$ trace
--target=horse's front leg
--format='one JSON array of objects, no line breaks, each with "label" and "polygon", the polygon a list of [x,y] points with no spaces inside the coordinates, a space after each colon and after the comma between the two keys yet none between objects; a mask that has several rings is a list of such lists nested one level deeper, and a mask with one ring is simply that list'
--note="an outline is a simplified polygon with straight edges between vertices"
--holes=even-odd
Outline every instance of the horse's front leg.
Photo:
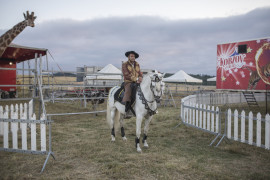
[{"label": "horse's front leg", "polygon": [[122,114],[120,116],[120,121],[121,135],[123,140],[126,141],[127,139],[125,135],[124,124],[124,118]]},{"label": "horse's front leg", "polygon": [[149,147],[147,143],[147,136],[149,128],[149,125],[151,121],[153,116],[148,116],[150,117],[147,117],[145,121],[144,134],[142,142],[143,142],[144,146],[144,147],[148,148]]},{"label": "horse's front leg", "polygon": [[138,116],[137,114],[136,123],[136,135],[135,142],[135,146],[138,152],[142,152],[141,148],[140,147],[140,139],[141,129],[141,125],[143,117],[142,116]]}]

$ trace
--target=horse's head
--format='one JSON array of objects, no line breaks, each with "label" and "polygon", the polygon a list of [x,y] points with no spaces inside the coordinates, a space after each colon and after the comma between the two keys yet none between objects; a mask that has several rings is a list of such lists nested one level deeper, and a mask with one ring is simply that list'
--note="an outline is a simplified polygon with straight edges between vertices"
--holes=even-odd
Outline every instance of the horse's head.
[{"label": "horse's head", "polygon": [[156,101],[159,102],[160,100],[162,95],[163,95],[165,88],[165,83],[161,80],[163,80],[163,74],[159,73],[158,71],[154,71],[154,72],[150,74],[151,84],[150,83],[150,88],[154,95]]}]

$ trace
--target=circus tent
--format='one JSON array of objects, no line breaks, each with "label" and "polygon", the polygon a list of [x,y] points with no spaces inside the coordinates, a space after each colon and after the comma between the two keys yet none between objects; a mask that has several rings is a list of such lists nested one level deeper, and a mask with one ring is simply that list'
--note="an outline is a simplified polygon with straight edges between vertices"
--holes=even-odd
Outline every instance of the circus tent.
[{"label": "circus tent", "polygon": [[193,83],[202,83],[202,80],[192,77],[182,70],[181,70],[177,72],[173,75],[167,78],[164,78],[163,81],[166,82],[178,83],[182,82]]}]

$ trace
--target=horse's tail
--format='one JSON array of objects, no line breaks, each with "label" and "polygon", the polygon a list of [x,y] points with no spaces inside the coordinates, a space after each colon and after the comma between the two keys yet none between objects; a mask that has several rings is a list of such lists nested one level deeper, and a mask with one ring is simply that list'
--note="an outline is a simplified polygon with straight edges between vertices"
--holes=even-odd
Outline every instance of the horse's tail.
[{"label": "horse's tail", "polygon": [[114,122],[114,124],[111,124],[111,112],[110,103],[113,103],[110,101],[114,101],[113,96],[114,96],[111,92],[111,90],[114,88],[112,88],[109,93],[108,99],[107,102],[107,114],[106,116],[107,122],[111,129],[112,127],[112,126],[116,128],[114,129],[118,129],[119,127],[120,113],[117,109],[116,107],[115,109],[115,115],[113,120]]}]

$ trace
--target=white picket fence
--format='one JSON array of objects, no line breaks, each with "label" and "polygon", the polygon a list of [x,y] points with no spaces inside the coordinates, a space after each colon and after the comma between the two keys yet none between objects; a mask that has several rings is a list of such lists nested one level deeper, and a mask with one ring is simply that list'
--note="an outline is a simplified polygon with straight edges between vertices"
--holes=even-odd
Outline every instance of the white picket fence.
[{"label": "white picket fence", "polygon": [[[225,112],[221,112],[218,107],[200,104],[196,103],[196,95],[191,95],[186,97],[181,100],[181,114],[182,122],[187,125],[195,127],[202,130],[213,134],[222,135],[229,139],[268,149],[270,148],[270,117],[268,113],[263,120],[259,112],[256,117],[253,117],[253,113],[249,112],[248,116],[246,116],[246,112],[243,110],[239,116],[238,110],[236,110],[232,113],[230,108]],[[224,125],[221,126],[223,118]],[[233,130],[233,137],[232,134],[232,128]]]},{"label": "white picket fence", "polygon": [[186,124],[190,125],[199,129],[206,131],[210,133],[216,134],[220,133],[220,112],[218,107],[202,105],[203,104],[196,104],[194,100],[195,100],[195,95],[191,95],[182,99],[181,108],[181,115],[182,121]]},{"label": "white picket fence", "polygon": [[[34,112],[33,114],[33,99],[29,103],[20,104],[20,105],[16,104],[15,107],[13,104],[9,106],[7,104],[4,109],[1,105],[0,108],[0,139],[2,135],[3,141],[0,140],[0,151],[15,152],[34,154],[43,154],[54,155],[51,151],[51,131],[49,130],[49,149],[47,145],[46,127],[49,126],[50,129],[51,122],[47,120],[44,114],[41,115],[40,120],[37,120]],[[47,158],[43,167],[42,172],[44,170],[48,157]]]},{"label": "white picket fence", "polygon": [[[227,138],[237,141],[260,147],[267,149],[270,149],[270,118],[269,114],[266,115],[264,120],[261,116],[261,113],[257,113],[256,117],[254,117],[252,112],[249,112],[247,117],[245,111],[243,111],[239,114],[238,110],[234,110],[233,114],[230,108],[227,111]],[[264,135],[264,143],[263,145],[262,139],[263,133]],[[233,136],[232,134],[233,131]]]}]

